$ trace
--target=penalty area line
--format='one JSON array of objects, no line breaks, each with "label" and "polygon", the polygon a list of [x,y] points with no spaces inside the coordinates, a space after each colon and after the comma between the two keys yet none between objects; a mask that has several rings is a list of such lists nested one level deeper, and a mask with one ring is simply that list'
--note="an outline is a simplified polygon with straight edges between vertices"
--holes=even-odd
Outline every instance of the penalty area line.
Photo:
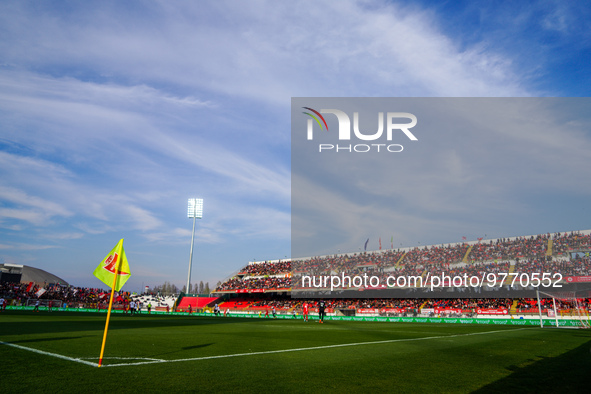
[{"label": "penalty area line", "polygon": [[182,359],[170,360],[158,360],[142,362],[126,363],[104,365],[100,368],[127,366],[136,366],[149,364],[166,363],[180,362],[197,361],[217,359],[239,357],[274,354],[304,351],[336,348],[343,347],[357,346],[403,342],[442,339],[462,337],[497,333],[518,331],[530,329],[531,328],[521,328],[506,330],[499,330],[462,334],[457,334],[436,336],[416,338],[396,339],[388,340],[351,343],[328,345],[300,348],[253,352],[221,355]]}]

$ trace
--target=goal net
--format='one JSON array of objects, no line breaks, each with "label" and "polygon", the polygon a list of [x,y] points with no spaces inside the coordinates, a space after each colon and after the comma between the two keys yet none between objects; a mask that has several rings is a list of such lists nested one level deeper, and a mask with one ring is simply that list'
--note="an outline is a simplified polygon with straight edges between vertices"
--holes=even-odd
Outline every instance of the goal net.
[{"label": "goal net", "polygon": [[[565,291],[553,292],[539,291],[539,295],[538,299],[543,296],[552,298],[552,304],[547,306],[549,316],[553,315],[556,323],[556,327],[560,327],[558,318],[571,320],[576,322],[579,328],[590,328],[591,290],[579,290],[577,291]],[[542,308],[543,308],[539,300],[538,304],[541,320]]]}]

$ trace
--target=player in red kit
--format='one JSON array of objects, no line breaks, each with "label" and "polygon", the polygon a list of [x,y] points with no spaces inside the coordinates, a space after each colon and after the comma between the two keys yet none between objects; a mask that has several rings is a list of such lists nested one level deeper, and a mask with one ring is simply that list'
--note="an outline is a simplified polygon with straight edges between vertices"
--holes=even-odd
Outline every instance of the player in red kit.
[{"label": "player in red kit", "polygon": [[304,302],[303,307],[303,317],[306,322],[308,321],[308,319],[309,307],[307,302]]}]

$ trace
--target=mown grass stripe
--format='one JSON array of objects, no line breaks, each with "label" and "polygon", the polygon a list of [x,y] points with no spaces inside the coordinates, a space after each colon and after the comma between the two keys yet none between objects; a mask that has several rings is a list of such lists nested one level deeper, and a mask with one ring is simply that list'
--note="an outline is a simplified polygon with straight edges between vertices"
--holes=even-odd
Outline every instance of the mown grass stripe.
[{"label": "mown grass stripe", "polygon": [[[102,365],[101,368],[124,366],[134,366],[151,364],[181,362],[198,361],[216,359],[262,355],[315,350],[344,347],[370,345],[390,343],[442,339],[471,336],[477,335],[490,334],[504,332],[502,333],[531,329],[522,327],[520,328],[505,330],[499,330],[471,333],[446,335],[426,337],[398,339],[339,344],[310,347],[275,350],[221,355],[171,360],[153,359],[148,359],[149,361],[136,362],[132,363],[122,363]],[[82,359],[70,357],[10,343],[0,341],[0,344],[17,348],[48,356],[50,356],[91,366],[98,367],[98,363],[89,362]],[[109,359],[117,359],[115,356]]]},{"label": "mown grass stripe", "polygon": [[251,356],[283,353],[304,351],[326,349],[344,347],[368,345],[403,342],[429,340],[471,336],[478,335],[517,331],[531,329],[522,327],[508,330],[499,330],[473,333],[436,336],[416,338],[397,339],[378,341],[372,341],[319,346],[313,347],[298,348],[266,351],[231,354],[182,359],[172,360],[160,360],[131,363],[125,363],[104,365],[101,367],[133,366],[162,363],[164,363],[198,361],[216,359]]}]

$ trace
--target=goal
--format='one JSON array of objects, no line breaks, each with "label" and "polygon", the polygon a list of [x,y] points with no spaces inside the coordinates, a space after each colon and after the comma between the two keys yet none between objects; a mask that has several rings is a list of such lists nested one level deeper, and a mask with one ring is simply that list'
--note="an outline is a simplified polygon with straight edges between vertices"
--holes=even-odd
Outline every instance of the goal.
[{"label": "goal", "polygon": [[25,306],[35,306],[36,302],[39,301],[39,306],[44,307],[49,307],[50,303],[52,308],[62,308],[63,302],[62,300],[58,300],[38,299],[27,299]]},{"label": "goal", "polygon": [[552,313],[548,313],[554,315],[556,327],[561,327],[558,320],[559,316],[563,319],[568,319],[577,323],[575,327],[582,328],[591,328],[589,310],[591,307],[589,295],[589,290],[581,290],[577,291],[546,292],[538,291],[538,307],[541,326],[543,326],[542,319],[542,307],[540,299],[540,294],[552,298]]}]

